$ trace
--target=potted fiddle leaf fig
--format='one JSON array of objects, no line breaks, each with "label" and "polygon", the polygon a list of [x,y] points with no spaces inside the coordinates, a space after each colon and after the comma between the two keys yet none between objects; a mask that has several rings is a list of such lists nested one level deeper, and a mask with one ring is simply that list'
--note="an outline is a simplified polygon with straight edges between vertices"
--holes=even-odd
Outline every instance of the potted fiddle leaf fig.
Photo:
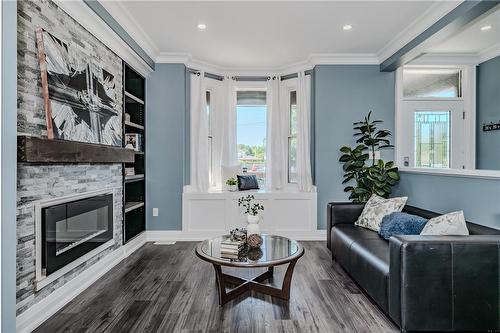
[{"label": "potted fiddle leaf fig", "polygon": [[398,182],[400,178],[398,170],[393,161],[384,161],[375,157],[380,150],[394,147],[390,143],[391,131],[377,128],[377,124],[383,123],[383,120],[371,120],[371,110],[362,121],[354,123],[354,137],[358,145],[353,148],[346,146],[340,147],[341,156],[339,160],[343,164],[344,178],[342,184],[353,183],[353,184],[345,187],[344,191],[350,193],[349,200],[360,203],[365,202],[374,194],[384,198],[388,198],[392,191],[392,187]]}]

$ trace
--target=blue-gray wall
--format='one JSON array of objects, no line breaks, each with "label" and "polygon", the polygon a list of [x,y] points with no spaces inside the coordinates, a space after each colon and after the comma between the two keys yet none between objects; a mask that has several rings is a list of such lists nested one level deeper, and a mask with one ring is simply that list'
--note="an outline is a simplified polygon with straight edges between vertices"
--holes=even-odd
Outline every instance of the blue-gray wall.
[{"label": "blue-gray wall", "polygon": [[2,64],[1,133],[1,248],[1,315],[2,321],[0,331],[8,333],[16,331],[16,224],[16,167],[17,103],[17,4],[13,1],[2,1]]},{"label": "blue-gray wall", "polygon": [[480,224],[489,226],[500,229],[500,180],[450,176],[402,173],[402,177],[400,182],[394,192],[395,195],[404,195],[409,197],[408,203],[415,206],[442,213],[446,213],[458,210],[463,210],[467,220]]},{"label": "blue-gray wall", "polygon": [[500,154],[498,153],[500,145],[500,131],[483,132],[482,127],[483,124],[496,123],[500,122],[500,55],[477,66],[477,90],[476,94],[477,98],[476,113],[477,117],[476,122],[476,167],[479,169],[487,169],[500,170]]},{"label": "blue-gray wall", "polygon": [[[186,97],[185,66],[181,64],[156,64],[155,70],[146,81],[147,90],[146,103],[147,107],[146,116],[147,127],[146,132],[147,149],[146,154],[146,193],[147,197],[146,214],[146,230],[181,230],[182,226],[181,211],[186,149],[185,130],[186,114],[187,110]],[[153,206],[159,209],[159,217],[153,217],[152,213]]]},{"label": "blue-gray wall", "polygon": [[[328,202],[347,200],[348,196],[343,190],[344,186],[341,183],[343,174],[341,165],[338,161],[340,156],[339,149],[342,145],[354,145],[352,123],[361,120],[372,109],[373,117],[384,120],[383,127],[392,131],[394,130],[395,107],[395,78],[394,73],[384,73],[379,71],[379,65],[321,65],[314,68],[314,89],[313,94],[315,109],[314,115],[315,131],[315,162],[315,176],[318,193],[318,228],[323,230],[326,226],[326,206]],[[393,151],[385,152],[383,158],[393,158]]]}]

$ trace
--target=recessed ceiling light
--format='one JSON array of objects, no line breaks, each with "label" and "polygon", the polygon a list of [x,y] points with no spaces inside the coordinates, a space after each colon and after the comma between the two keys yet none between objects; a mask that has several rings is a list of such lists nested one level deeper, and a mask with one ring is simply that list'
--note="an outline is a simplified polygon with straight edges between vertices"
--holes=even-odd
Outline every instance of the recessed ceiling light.
[{"label": "recessed ceiling light", "polygon": [[493,27],[490,25],[487,25],[483,26],[479,29],[482,31],[487,31],[491,29]]},{"label": "recessed ceiling light", "polygon": [[206,28],[206,24],[200,23],[197,25],[197,28],[200,30],[205,30]]},{"label": "recessed ceiling light", "polygon": [[347,24],[343,26],[343,30],[346,31],[348,31],[352,29],[352,25]]}]

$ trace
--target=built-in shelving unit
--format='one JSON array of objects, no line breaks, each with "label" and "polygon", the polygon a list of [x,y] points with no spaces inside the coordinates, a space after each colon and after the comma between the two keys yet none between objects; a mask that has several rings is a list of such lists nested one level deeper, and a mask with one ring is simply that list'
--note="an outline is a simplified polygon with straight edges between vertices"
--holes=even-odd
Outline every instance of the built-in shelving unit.
[{"label": "built-in shelving unit", "polygon": [[[146,147],[145,136],[146,127],[145,120],[145,79],[129,66],[125,62],[123,65],[124,70],[123,74],[124,80],[124,108],[123,127],[124,147],[128,145],[127,138],[127,134],[137,134],[140,138],[137,150],[134,151],[134,161],[129,163],[124,163],[123,172],[124,203],[123,216],[123,239],[125,243],[145,231],[145,205],[146,201],[145,186],[145,151]],[[125,168],[129,169],[134,168],[134,175],[125,175]]]},{"label": "built-in shelving unit", "polygon": [[137,175],[133,175],[125,176],[125,180],[126,184],[128,182],[141,181],[145,179],[144,174],[139,174]]}]

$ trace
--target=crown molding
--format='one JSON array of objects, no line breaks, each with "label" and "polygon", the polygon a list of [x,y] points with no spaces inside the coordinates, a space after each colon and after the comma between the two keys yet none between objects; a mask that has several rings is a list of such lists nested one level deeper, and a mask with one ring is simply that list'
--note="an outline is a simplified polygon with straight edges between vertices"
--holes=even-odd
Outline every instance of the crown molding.
[{"label": "crown molding", "polygon": [[82,1],[71,1],[55,0],[56,5],[63,10],[99,40],[126,62],[137,70],[142,76],[147,76],[154,70],[134,51],[96,14]]},{"label": "crown molding", "polygon": [[480,62],[480,63],[483,62],[487,61],[498,56],[500,56],[500,43],[498,43],[484,50],[478,54]]},{"label": "crown molding", "polygon": [[143,29],[128,9],[124,6],[122,2],[118,1],[99,1],[102,5],[113,17],[129,34],[137,43],[148,55],[150,58],[155,59],[157,55],[160,52],[156,45],[149,36]]},{"label": "crown molding", "polygon": [[174,52],[159,52],[157,56],[154,59],[156,64],[157,63],[183,63],[185,64],[192,60],[192,56],[190,53]]},{"label": "crown molding", "polygon": [[431,6],[391,40],[381,49],[376,53],[380,63],[386,60],[408,43],[451,11],[459,5],[462,1],[439,1]]},{"label": "crown molding", "polygon": [[346,64],[379,65],[380,63],[379,59],[376,54],[370,53],[363,54],[363,53],[350,54],[348,53],[335,53],[333,54],[324,53],[320,54],[311,54],[308,61],[314,65],[318,65],[327,64],[325,65],[340,64],[344,65]]},{"label": "crown molding", "polygon": [[274,74],[283,74],[292,73],[304,70],[309,70],[318,65],[324,65],[339,64],[344,65],[348,64],[367,65],[379,65],[379,60],[375,54],[311,54],[307,60],[281,66],[269,67],[226,67],[209,63],[199,59],[193,58],[190,53],[162,52],[155,58],[155,63],[182,63],[191,68],[213,73],[219,75],[235,75],[254,76]]}]

